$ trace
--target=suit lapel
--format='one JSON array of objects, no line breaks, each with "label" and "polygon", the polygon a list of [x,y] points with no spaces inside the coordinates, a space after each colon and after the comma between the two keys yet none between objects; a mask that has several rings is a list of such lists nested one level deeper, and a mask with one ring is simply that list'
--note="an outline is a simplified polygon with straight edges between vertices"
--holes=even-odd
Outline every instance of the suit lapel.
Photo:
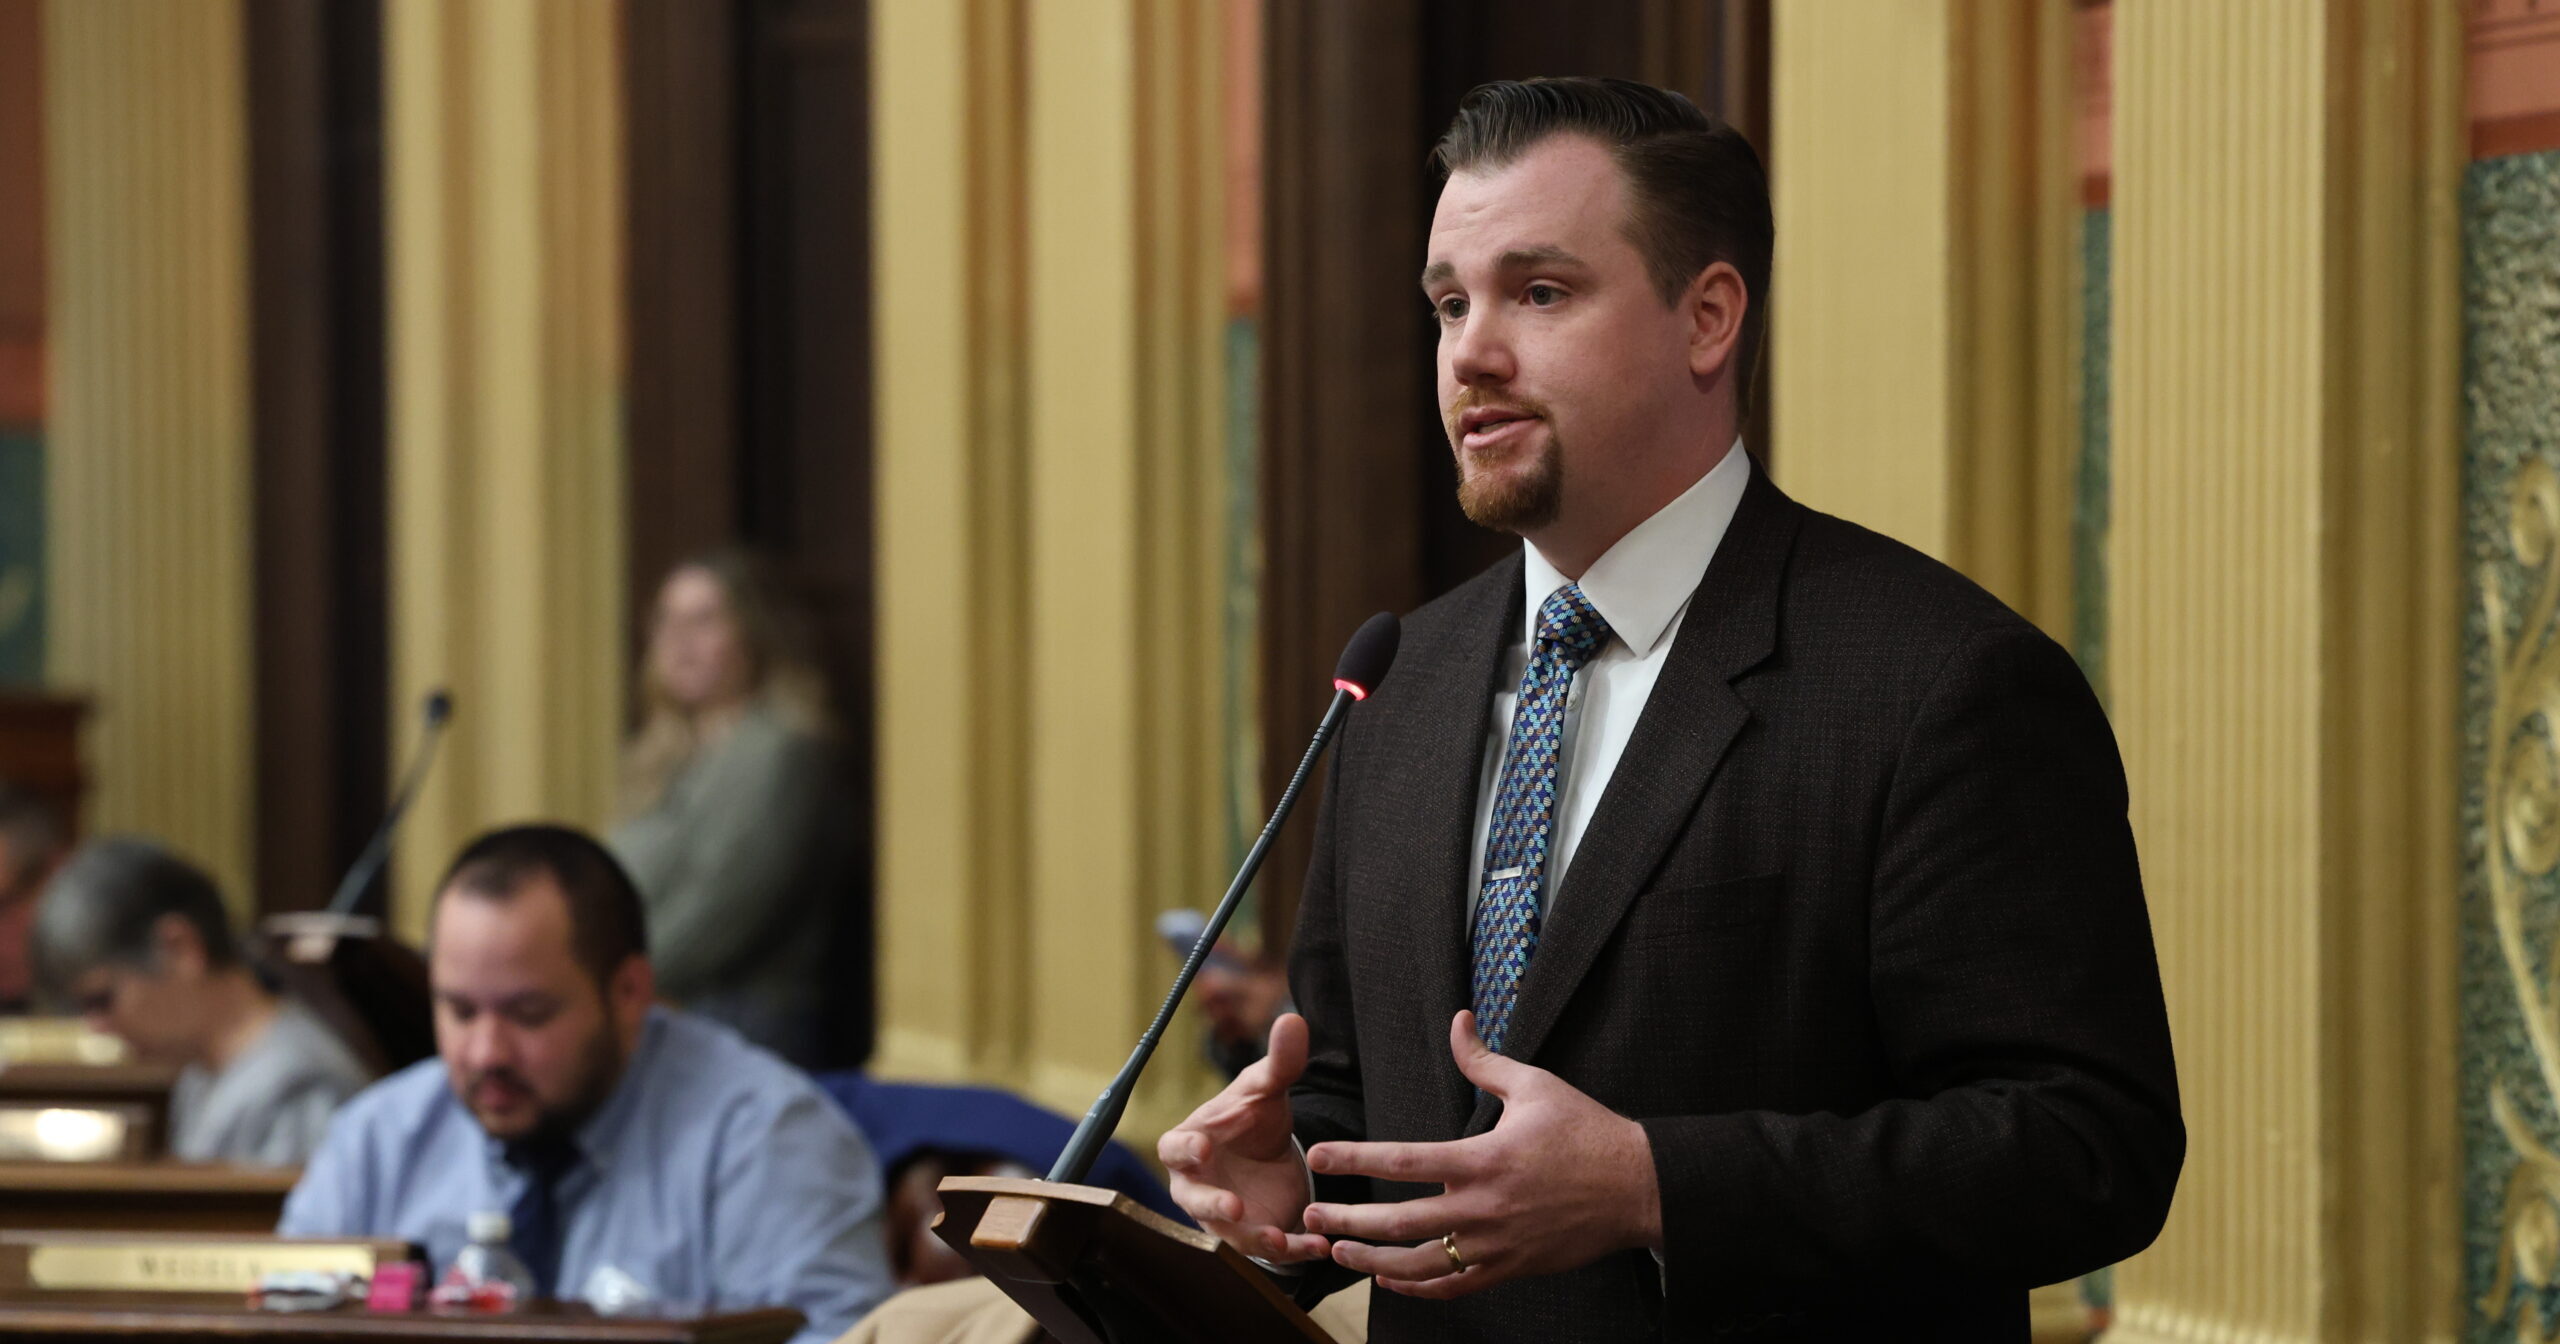
[{"label": "suit lapel", "polygon": [[1465,1117],[1474,1093],[1444,1046],[1451,1016],[1472,1002],[1471,964],[1466,891],[1486,736],[1503,651],[1517,638],[1522,617],[1522,562],[1517,552],[1465,608],[1452,613],[1450,641],[1438,657],[1405,664],[1423,675],[1409,688],[1388,682],[1407,710],[1381,723],[1393,726],[1378,735],[1378,759],[1394,763],[1397,774],[1413,781],[1409,797],[1419,802],[1400,831],[1413,841],[1394,857],[1391,880],[1379,889],[1394,893],[1384,922],[1395,937],[1390,946],[1409,949],[1415,992],[1405,999],[1422,1017],[1397,1029],[1423,1033],[1439,1066],[1435,1074],[1440,1103],[1436,1113],[1452,1134]]},{"label": "suit lapel", "polygon": [[[1801,512],[1755,464],[1749,486],[1692,599],[1659,678],[1557,891],[1558,916],[1547,922],[1522,982],[1505,1053],[1532,1062],[1565,1006],[1636,897],[1693,816],[1708,781],[1751,714],[1730,683],[1774,652],[1779,589]],[[1490,1123],[1498,1104],[1481,1097],[1468,1128],[1471,1133]]]}]

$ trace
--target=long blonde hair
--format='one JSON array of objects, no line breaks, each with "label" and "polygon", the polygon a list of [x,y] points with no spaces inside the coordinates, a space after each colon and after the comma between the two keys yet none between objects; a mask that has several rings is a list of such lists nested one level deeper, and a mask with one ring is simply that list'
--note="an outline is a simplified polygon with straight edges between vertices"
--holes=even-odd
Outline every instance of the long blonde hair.
[{"label": "long blonde hair", "polygon": [[[669,569],[668,578],[692,569],[706,574],[719,583],[748,661],[749,698],[797,732],[824,736],[834,730],[825,678],[810,650],[806,620],[787,599],[768,562],[748,551],[730,546],[690,558]],[[675,701],[657,677],[649,645],[644,645],[634,677],[642,719],[623,750],[618,809],[625,818],[656,808],[672,782],[697,755],[702,743],[694,717]]]}]

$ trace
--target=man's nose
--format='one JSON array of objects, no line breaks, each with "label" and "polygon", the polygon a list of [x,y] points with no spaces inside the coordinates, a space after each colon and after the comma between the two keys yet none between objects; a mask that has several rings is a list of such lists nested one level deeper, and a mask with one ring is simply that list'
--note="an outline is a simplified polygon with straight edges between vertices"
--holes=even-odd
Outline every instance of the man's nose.
[{"label": "man's nose", "polygon": [[1505,383],[1514,376],[1515,362],[1508,341],[1508,334],[1497,309],[1470,311],[1450,337],[1451,372],[1456,382],[1463,386]]},{"label": "man's nose", "polygon": [[513,1038],[503,1021],[493,1014],[485,1014],[463,1028],[463,1062],[474,1071],[513,1065],[515,1055]]}]

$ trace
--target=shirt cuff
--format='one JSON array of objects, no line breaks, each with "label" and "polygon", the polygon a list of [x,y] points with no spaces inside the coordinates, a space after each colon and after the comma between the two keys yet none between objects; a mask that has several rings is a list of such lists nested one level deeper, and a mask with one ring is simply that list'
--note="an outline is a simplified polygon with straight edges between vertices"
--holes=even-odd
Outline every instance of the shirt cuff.
[{"label": "shirt cuff", "polygon": [[[1309,1272],[1309,1262],[1272,1262],[1257,1256],[1248,1255],[1248,1259],[1258,1267],[1270,1273],[1285,1276],[1298,1276]],[[1291,1140],[1293,1152],[1307,1185],[1307,1203],[1316,1202],[1316,1189],[1302,1142],[1293,1134]]]}]

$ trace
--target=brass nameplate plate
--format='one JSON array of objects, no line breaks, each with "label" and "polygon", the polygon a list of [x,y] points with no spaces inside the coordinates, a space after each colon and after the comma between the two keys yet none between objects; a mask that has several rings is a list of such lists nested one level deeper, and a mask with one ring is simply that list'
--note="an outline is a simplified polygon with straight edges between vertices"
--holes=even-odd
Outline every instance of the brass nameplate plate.
[{"label": "brass nameplate plate", "polygon": [[27,1280],[34,1289],[53,1291],[141,1291],[207,1293],[247,1293],[265,1275],[279,1271],[344,1272],[370,1277],[377,1263],[374,1249],[362,1245],[244,1242],[232,1243],[140,1242],[41,1244],[29,1248]]},{"label": "brass nameplate plate", "polygon": [[143,1115],[131,1107],[0,1104],[0,1161],[107,1162],[128,1155],[133,1133],[143,1122]]},{"label": "brass nameplate plate", "polygon": [[0,1017],[0,1060],[15,1063],[105,1066],[125,1063],[130,1052],[117,1037],[90,1030],[80,1018]]}]

